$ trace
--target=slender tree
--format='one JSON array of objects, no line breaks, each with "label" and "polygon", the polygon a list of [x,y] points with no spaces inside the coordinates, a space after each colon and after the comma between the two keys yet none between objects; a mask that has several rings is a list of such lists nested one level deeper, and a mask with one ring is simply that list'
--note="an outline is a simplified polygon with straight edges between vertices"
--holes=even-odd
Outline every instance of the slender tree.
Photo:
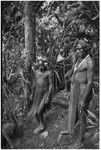
[{"label": "slender tree", "polygon": [[25,20],[24,24],[25,28],[25,48],[26,60],[25,65],[26,63],[26,68],[28,68],[31,62],[35,62],[36,60],[36,45],[35,41],[36,35],[36,17],[35,10],[33,4],[34,6],[34,3],[30,1],[26,1],[25,4]]}]

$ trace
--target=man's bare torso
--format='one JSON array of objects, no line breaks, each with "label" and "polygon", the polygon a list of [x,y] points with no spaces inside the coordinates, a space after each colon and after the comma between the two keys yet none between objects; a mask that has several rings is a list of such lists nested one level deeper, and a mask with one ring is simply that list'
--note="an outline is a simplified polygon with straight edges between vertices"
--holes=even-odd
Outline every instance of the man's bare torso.
[{"label": "man's bare torso", "polygon": [[36,83],[37,87],[42,88],[46,88],[46,90],[49,86],[49,77],[51,76],[51,72],[49,71],[47,71],[43,73],[36,74]]},{"label": "man's bare torso", "polygon": [[[73,82],[77,81],[81,84],[87,84],[88,80],[87,82],[87,72],[89,68],[88,63],[90,61],[92,61],[90,57],[88,56],[85,60],[83,59],[77,64],[75,65],[74,72],[75,81]],[[83,60],[84,60],[84,61],[83,62]]]}]

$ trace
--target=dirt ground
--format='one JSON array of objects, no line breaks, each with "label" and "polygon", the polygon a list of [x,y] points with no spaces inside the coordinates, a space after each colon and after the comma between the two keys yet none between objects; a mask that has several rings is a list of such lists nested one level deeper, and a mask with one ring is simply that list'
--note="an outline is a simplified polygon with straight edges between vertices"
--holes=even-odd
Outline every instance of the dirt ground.
[{"label": "dirt ground", "polygon": [[[35,119],[33,118],[29,118],[26,122],[24,126],[24,135],[20,142],[18,140],[16,143],[16,148],[21,149],[98,149],[98,147],[93,144],[89,139],[85,138],[85,140],[82,146],[81,146],[77,144],[79,133],[79,129],[76,129],[74,134],[72,138],[68,137],[68,135],[63,135],[60,141],[58,143],[58,139],[60,131],[66,130],[67,129],[68,113],[68,108],[66,108],[62,106],[55,104],[54,104],[51,109],[45,116],[46,130],[39,134],[34,134],[34,130],[37,126],[38,125]],[[63,96],[66,97],[66,94],[62,95],[63,94],[60,94],[63,99]]]}]

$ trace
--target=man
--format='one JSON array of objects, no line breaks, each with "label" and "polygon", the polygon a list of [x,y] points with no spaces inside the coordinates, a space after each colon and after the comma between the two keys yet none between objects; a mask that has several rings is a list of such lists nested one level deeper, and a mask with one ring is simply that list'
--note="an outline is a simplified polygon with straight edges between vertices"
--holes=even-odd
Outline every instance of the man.
[{"label": "man", "polygon": [[71,92],[69,105],[68,120],[68,130],[66,131],[62,131],[60,134],[60,135],[68,133],[68,134],[73,135],[75,126],[75,125],[78,121],[80,126],[79,143],[82,143],[84,139],[84,136],[86,128],[86,119],[87,111],[89,104],[90,101],[92,97],[92,88],[93,74],[93,70],[94,66],[93,61],[89,54],[89,49],[88,45],[85,41],[81,40],[80,40],[77,45],[77,52],[79,57],[74,67],[73,76],[72,74]]},{"label": "man", "polygon": [[37,71],[36,72],[36,85],[33,101],[33,105],[30,112],[29,112],[28,116],[32,115],[35,116],[37,121],[38,121],[39,125],[34,131],[34,133],[38,134],[37,133],[44,130],[45,126],[44,117],[44,113],[45,113],[47,109],[49,109],[51,103],[52,97],[53,88],[52,77],[52,73],[49,69],[48,67],[48,63],[47,61],[39,60],[39,67]]}]

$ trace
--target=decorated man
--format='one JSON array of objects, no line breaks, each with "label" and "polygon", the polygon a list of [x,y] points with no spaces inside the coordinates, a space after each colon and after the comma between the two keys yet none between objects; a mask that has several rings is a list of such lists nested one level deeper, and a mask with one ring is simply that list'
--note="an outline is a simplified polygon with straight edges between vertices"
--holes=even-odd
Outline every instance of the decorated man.
[{"label": "decorated man", "polygon": [[44,130],[45,128],[44,115],[47,109],[49,109],[51,103],[52,97],[53,88],[52,77],[52,71],[49,70],[48,61],[44,60],[39,60],[38,63],[38,70],[36,72],[36,86],[33,99],[33,104],[31,109],[28,115],[28,116],[32,115],[35,116],[39,124],[39,126],[34,130],[34,134],[35,132],[36,134]]},{"label": "decorated man", "polygon": [[90,101],[92,97],[92,90],[93,72],[94,64],[89,52],[90,52],[90,48],[88,44],[83,40],[79,40],[77,47],[78,59],[74,66],[72,77],[71,87],[71,91],[69,104],[68,121],[68,129],[65,131],[60,132],[60,135],[65,134],[73,135],[74,131],[74,130],[76,123],[80,125],[80,132],[79,143],[82,143],[84,139],[84,135],[86,130],[86,121],[87,111],[89,104]]}]

